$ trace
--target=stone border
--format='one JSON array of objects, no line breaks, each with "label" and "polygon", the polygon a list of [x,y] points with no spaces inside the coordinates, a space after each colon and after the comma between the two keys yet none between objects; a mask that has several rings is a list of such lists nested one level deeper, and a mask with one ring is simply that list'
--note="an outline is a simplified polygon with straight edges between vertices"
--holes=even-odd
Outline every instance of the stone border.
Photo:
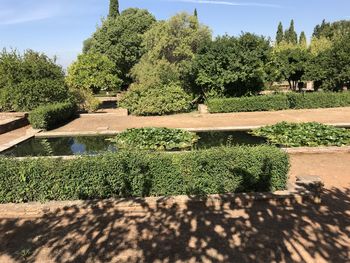
[{"label": "stone border", "polygon": [[11,114],[8,119],[7,119],[0,121],[0,135],[3,134],[4,134],[13,130],[21,128],[29,124],[28,118],[28,114],[18,115]]},{"label": "stone border", "polygon": [[350,146],[344,146],[340,147],[334,146],[325,147],[327,146],[324,146],[320,147],[305,147],[285,148],[280,148],[289,154],[313,154],[332,153],[350,153]]},{"label": "stone border", "polygon": [[29,128],[26,132],[26,134],[25,135],[18,138],[7,143],[0,145],[0,154],[5,151],[10,149],[21,143],[30,139],[35,136],[35,135],[41,131],[42,130],[38,130],[31,128]]},{"label": "stone border", "polygon": [[89,213],[97,206],[101,208],[108,204],[108,208],[120,211],[131,212],[142,212],[146,207],[154,210],[174,207],[175,206],[180,209],[184,209],[189,205],[203,205],[219,212],[225,210],[232,210],[242,208],[250,208],[256,202],[265,202],[268,204],[290,206],[296,203],[301,204],[305,202],[310,202],[318,205],[321,201],[321,195],[323,188],[323,184],[319,177],[300,176],[294,185],[290,185],[288,190],[284,191],[280,191],[273,193],[253,193],[231,194],[221,194],[211,195],[204,197],[188,196],[158,197],[136,198],[128,198],[86,201],[65,201],[61,202],[55,201],[42,204],[40,203],[14,204],[0,204],[0,218],[34,218],[41,217],[50,213],[54,213],[59,211],[64,213],[68,208],[73,206],[80,209],[78,214]]}]

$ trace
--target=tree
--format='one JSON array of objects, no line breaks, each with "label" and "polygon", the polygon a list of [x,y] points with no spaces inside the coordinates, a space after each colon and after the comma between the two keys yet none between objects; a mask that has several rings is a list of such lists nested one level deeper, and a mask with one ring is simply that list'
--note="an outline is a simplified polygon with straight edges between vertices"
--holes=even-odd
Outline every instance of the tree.
[{"label": "tree", "polygon": [[119,16],[119,1],[117,0],[110,0],[109,9],[109,18],[117,18],[115,17]]},{"label": "tree", "polygon": [[144,52],[142,45],[143,34],[150,29],[155,22],[155,18],[146,10],[134,8],[124,10],[119,16],[114,19],[106,19],[102,24],[93,35],[93,36],[85,41],[83,50],[85,54],[89,52],[104,54],[115,64],[116,69],[120,72],[119,77],[123,82],[123,88],[127,87],[132,81],[130,75],[130,71],[133,66],[138,63]]},{"label": "tree", "polygon": [[115,69],[114,64],[106,55],[104,55],[93,53],[88,53],[86,54],[79,55],[77,61],[72,64],[68,69],[68,74],[66,80],[69,87],[75,89],[81,89],[90,91],[93,93],[97,93],[102,90],[105,91],[115,91],[120,89],[121,81],[117,76],[118,74]]},{"label": "tree", "polygon": [[9,51],[4,49],[0,54],[0,111],[6,110],[25,111],[31,110],[41,105],[57,102],[62,102],[68,99],[70,95],[67,88],[64,83],[64,73],[62,67],[56,64],[55,58],[51,59],[44,54],[30,50],[26,50],[22,55],[15,50]]},{"label": "tree", "polygon": [[296,45],[298,44],[298,36],[296,32],[295,33],[294,20],[291,20],[290,26],[288,30],[285,33],[285,41],[288,43]]},{"label": "tree", "polygon": [[318,79],[321,83],[321,87],[328,90],[335,91],[341,91],[345,86],[349,88],[350,86],[350,55],[349,57],[350,49],[350,35],[347,34],[337,40],[333,43],[332,47],[318,54],[318,55],[314,61],[314,66],[321,65],[322,70],[318,75]]},{"label": "tree", "polygon": [[303,48],[307,48],[307,41],[306,36],[304,31],[302,31],[300,35],[299,41],[299,45]]},{"label": "tree", "polygon": [[[155,78],[162,79],[163,83],[168,81],[161,77],[164,73],[163,69],[171,70],[173,76],[179,76],[176,81],[180,81],[180,77],[185,69],[187,69],[198,50],[201,45],[203,45],[211,40],[211,34],[208,28],[200,24],[196,18],[185,13],[181,13],[171,18],[167,21],[163,21],[159,22],[148,31],[144,36],[143,45],[146,51],[140,62],[132,69],[132,74],[137,83],[145,82],[146,80],[145,76],[150,75],[147,71],[148,69],[155,80]],[[160,69],[158,73],[153,70]]]},{"label": "tree", "polygon": [[194,60],[192,66],[192,72],[189,74],[194,76],[194,82],[190,87],[193,93],[206,97],[229,96],[239,96],[255,94],[262,90],[267,76],[265,68],[269,60],[270,49],[271,50],[269,41],[262,37],[247,33],[238,38],[226,36],[220,37],[204,46]]},{"label": "tree", "polygon": [[277,45],[281,43],[284,39],[284,37],[283,26],[281,22],[280,22],[278,26],[278,28],[276,36],[276,43]]},{"label": "tree", "polygon": [[198,17],[198,13],[196,7],[194,10],[194,15],[197,19]]},{"label": "tree", "polygon": [[272,53],[271,66],[272,70],[276,76],[276,80],[283,80],[288,81],[291,90],[296,91],[299,82],[304,78],[306,70],[307,64],[310,58],[308,50],[298,45],[295,45],[291,43],[284,43],[274,48]]},{"label": "tree", "polygon": [[[207,27],[199,24],[198,19],[185,13],[181,13],[173,17],[166,21],[161,21],[155,24],[143,37],[143,45],[146,52],[142,57],[139,63],[135,65],[132,71],[132,75],[135,81],[127,92],[123,101],[123,105],[126,105],[130,111],[136,114],[164,114],[182,111],[190,105],[190,97],[185,92],[183,88],[184,84],[183,74],[188,69],[200,46],[211,40],[211,33]],[[146,113],[141,110],[144,107],[150,109],[160,108],[158,113],[150,110]],[[176,106],[182,101],[181,107]],[[155,100],[151,98],[153,96],[159,99]],[[137,106],[137,111],[132,105]],[[182,105],[188,105],[184,108]]]},{"label": "tree", "polygon": [[330,40],[336,40],[336,39],[345,35],[350,34],[350,20],[343,20],[330,23],[323,20],[321,24],[316,26],[313,33],[313,37],[319,38],[324,37]]}]

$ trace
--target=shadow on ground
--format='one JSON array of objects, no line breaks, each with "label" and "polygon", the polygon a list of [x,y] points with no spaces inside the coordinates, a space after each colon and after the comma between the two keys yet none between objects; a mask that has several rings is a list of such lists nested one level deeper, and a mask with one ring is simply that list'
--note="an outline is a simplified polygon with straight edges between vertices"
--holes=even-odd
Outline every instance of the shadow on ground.
[{"label": "shadow on ground", "polygon": [[334,262],[349,262],[350,254],[350,189],[334,189],[324,191],[321,205],[312,204],[274,205],[256,201],[250,208],[243,209],[232,207],[232,209],[216,208],[196,202],[189,202],[182,208],[175,205],[167,208],[160,203],[153,207],[140,201],[143,208],[138,211],[132,210],[119,211],[113,208],[113,202],[107,201],[103,203],[86,202],[82,207],[74,207],[48,214],[41,218],[28,220],[22,219],[0,219],[0,255],[9,261],[24,262],[44,262],[50,260],[54,262],[215,262],[311,262],[319,261]]}]

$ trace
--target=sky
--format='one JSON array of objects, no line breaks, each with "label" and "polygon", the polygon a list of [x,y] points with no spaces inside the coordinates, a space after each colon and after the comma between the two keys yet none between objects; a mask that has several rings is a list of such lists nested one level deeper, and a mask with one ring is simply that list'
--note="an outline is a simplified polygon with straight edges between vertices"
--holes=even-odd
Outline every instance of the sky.
[{"label": "sky", "polygon": [[[214,36],[225,34],[238,35],[242,32],[251,32],[270,37],[274,40],[279,20],[283,23],[285,28],[288,27],[291,19],[295,19],[295,27],[298,32],[305,31],[309,38],[312,34],[314,26],[323,20],[332,21],[344,19],[350,19],[350,0],[119,0],[121,10],[131,7],[145,8],[155,15],[157,19],[166,19],[182,11],[193,13],[194,8],[197,8],[200,21],[211,28]],[[15,48],[21,51],[28,49],[44,52],[51,57],[57,56],[59,64],[66,68],[76,57],[81,52],[82,42],[92,34],[101,21],[108,13],[109,0],[0,0],[0,48]]]}]

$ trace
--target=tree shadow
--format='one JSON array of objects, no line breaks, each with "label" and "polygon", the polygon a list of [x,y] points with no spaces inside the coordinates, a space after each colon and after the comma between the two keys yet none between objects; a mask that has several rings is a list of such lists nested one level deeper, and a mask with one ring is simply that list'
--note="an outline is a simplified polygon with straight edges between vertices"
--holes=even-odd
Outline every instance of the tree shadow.
[{"label": "tree shadow", "polygon": [[[350,254],[350,189],[338,189],[334,188],[323,192],[321,205],[306,202],[302,204],[296,203],[288,204],[255,200],[235,200],[225,199],[219,207],[197,198],[190,199],[183,204],[166,202],[169,198],[161,199],[153,203],[147,202],[143,199],[134,199],[134,207],[121,207],[122,203],[127,205],[130,200],[85,201],[82,205],[69,207],[45,214],[43,217],[34,219],[0,219],[0,255],[16,262],[51,262],[254,262],[299,262],[323,260],[327,262],[348,262]],[[245,208],[236,205],[238,201],[245,203]]]}]

